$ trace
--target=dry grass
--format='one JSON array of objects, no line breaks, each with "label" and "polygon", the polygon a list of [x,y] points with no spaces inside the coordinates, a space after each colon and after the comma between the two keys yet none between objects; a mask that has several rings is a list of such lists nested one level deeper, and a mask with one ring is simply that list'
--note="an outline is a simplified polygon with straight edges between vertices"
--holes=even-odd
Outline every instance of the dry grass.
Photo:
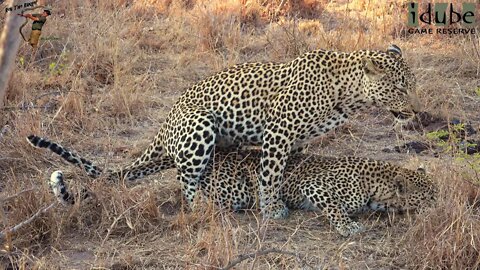
[{"label": "dry grass", "polygon": [[[479,157],[464,158],[461,154],[451,151],[436,158],[430,155],[419,156],[381,152],[381,148],[400,142],[390,126],[392,119],[381,110],[373,109],[361,114],[343,128],[322,139],[310,151],[333,155],[354,154],[398,162],[413,168],[424,162],[439,185],[441,195],[437,207],[417,216],[384,217],[374,214],[360,217],[369,231],[351,238],[342,238],[331,229],[325,219],[312,213],[295,213],[286,221],[263,223],[258,213],[233,214],[222,211],[210,205],[193,212],[183,210],[179,188],[172,171],[153,178],[151,182],[131,188],[90,181],[86,176],[50,154],[31,149],[23,138],[32,132],[60,141],[106,166],[119,166],[139,155],[159,127],[172,104],[185,88],[204,77],[232,64],[248,61],[287,61],[306,51],[319,48],[349,51],[360,49],[383,49],[393,42],[399,45],[417,75],[419,95],[426,110],[449,118],[456,117],[469,120],[476,128],[480,124],[478,88],[480,84],[480,40],[478,36],[468,38],[404,35],[405,12],[402,5],[377,1],[287,1],[282,10],[277,10],[280,1],[213,1],[191,0],[187,1],[151,0],[63,1],[49,1],[55,10],[45,27],[40,55],[34,58],[26,43],[20,48],[16,72],[10,82],[9,95],[0,120],[0,219],[4,227],[14,226],[54,200],[45,183],[53,169],[67,170],[71,188],[77,190],[86,185],[96,196],[69,209],[57,207],[14,235],[9,235],[1,252],[2,264],[24,269],[87,269],[91,267],[103,267],[111,269],[177,268],[188,269],[215,269],[224,267],[242,254],[251,254],[249,258],[237,265],[235,269],[295,269],[312,267],[316,269],[478,269],[480,262],[480,216],[478,200],[480,177],[469,165],[478,161]],[[404,131],[398,138],[402,140],[425,139],[421,132]],[[2,199],[30,187],[35,189],[7,200]],[[265,252],[273,248],[284,252]]]},{"label": "dry grass", "polygon": [[478,233],[480,229],[480,219],[479,202],[480,196],[479,189],[480,177],[469,177],[456,171],[460,170],[456,165],[444,164],[443,168],[439,166],[435,171],[449,176],[439,178],[441,199],[436,208],[416,218],[416,224],[407,231],[403,239],[405,252],[410,258],[406,265],[417,268],[442,269],[477,269],[480,265],[479,249],[480,237]]}]

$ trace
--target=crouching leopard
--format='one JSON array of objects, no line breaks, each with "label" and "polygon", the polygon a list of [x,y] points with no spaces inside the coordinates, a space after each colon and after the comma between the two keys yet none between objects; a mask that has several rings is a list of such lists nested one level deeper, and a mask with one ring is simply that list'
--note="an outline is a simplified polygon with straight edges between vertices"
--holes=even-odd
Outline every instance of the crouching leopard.
[{"label": "crouching leopard", "polygon": [[202,80],[186,90],[173,106],[152,142],[138,159],[120,171],[120,176],[128,178],[129,172],[150,162],[174,162],[184,194],[189,204],[193,203],[197,188],[216,144],[237,145],[261,145],[262,155],[259,163],[261,167],[258,180],[260,195],[260,205],[265,218],[282,218],[288,215],[288,210],[280,197],[284,169],[290,153],[295,152],[311,139],[327,132],[340,125],[362,108],[374,105],[387,109],[401,122],[413,117],[419,106],[418,99],[415,94],[416,88],[415,77],[403,59],[401,49],[393,44],[385,51],[372,51],[366,50],[347,53],[332,51],[318,50],[306,53],[289,62],[281,63],[247,63],[234,66]]},{"label": "crouching leopard", "polygon": [[[351,218],[352,214],[369,209],[383,211],[406,211],[425,208],[433,205],[436,200],[437,187],[422,170],[413,171],[389,163],[356,157],[327,157],[297,153],[290,156],[286,163],[285,176],[288,180],[281,186],[280,197],[286,204],[289,209],[304,209],[318,211],[324,214],[336,230],[343,236],[348,236],[361,231],[363,227]],[[208,163],[199,183],[200,191],[220,206],[237,210],[257,207],[258,185],[256,179],[261,170],[259,162],[261,158],[261,151],[250,151],[230,152],[222,150],[216,152],[213,159]],[[50,149],[68,161],[90,172],[94,169],[99,176],[102,172],[89,161],[55,143],[31,135],[28,139],[33,146]],[[155,162],[147,162],[130,171],[132,180],[168,169],[176,167],[174,161],[161,163]],[[58,171],[52,174],[51,183],[54,192],[61,202],[73,203],[73,197],[64,186],[62,173]]]}]

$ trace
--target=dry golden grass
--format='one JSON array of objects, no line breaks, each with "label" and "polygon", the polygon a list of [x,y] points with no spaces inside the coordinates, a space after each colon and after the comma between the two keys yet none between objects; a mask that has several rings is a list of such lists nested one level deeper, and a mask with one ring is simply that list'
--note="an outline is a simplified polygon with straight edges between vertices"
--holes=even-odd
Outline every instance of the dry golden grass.
[{"label": "dry golden grass", "polygon": [[[369,230],[351,238],[341,238],[330,228],[327,221],[313,213],[295,212],[288,220],[263,223],[258,212],[238,214],[221,211],[208,204],[193,212],[183,210],[181,196],[173,172],[167,172],[133,188],[90,180],[83,174],[51,154],[32,149],[23,138],[33,132],[57,140],[105,166],[126,164],[141,153],[163,121],[172,104],[185,88],[206,76],[233,64],[249,61],[287,61],[306,51],[319,48],[347,51],[362,49],[384,49],[391,43],[399,44],[417,76],[419,95],[426,111],[449,118],[467,119],[479,128],[480,42],[478,35],[467,38],[405,35],[405,9],[401,4],[378,1],[289,1],[278,11],[279,1],[240,0],[216,1],[191,0],[187,1],[151,0],[61,1],[50,1],[54,9],[42,35],[49,40],[42,41],[39,53],[34,59],[27,44],[21,46],[16,70],[11,80],[5,109],[0,114],[0,219],[4,229],[17,224],[54,200],[46,183],[51,172],[58,169],[66,170],[71,189],[78,190],[85,186],[94,193],[94,197],[70,208],[56,207],[14,235],[8,235],[0,253],[2,265],[25,269],[88,269],[92,267],[114,269],[217,269],[226,266],[244,253],[252,256],[236,265],[236,269],[406,269],[478,269],[480,262],[479,172],[470,168],[480,157],[463,158],[459,152],[440,153],[439,157],[380,152],[384,147],[414,139],[425,139],[422,132],[404,131],[397,137],[391,128],[391,117],[381,110],[373,109],[361,114],[344,127],[321,140],[310,151],[328,155],[361,155],[400,163],[412,168],[424,163],[439,185],[441,195],[437,207],[419,215],[387,217],[375,214],[359,217]],[[9,196],[29,188],[33,190],[5,200]]]},{"label": "dry golden grass", "polygon": [[478,246],[480,242],[479,203],[480,197],[479,188],[480,178],[458,173],[459,167],[449,164],[439,164],[439,168],[433,168],[437,172],[448,177],[439,177],[441,198],[436,208],[417,217],[414,225],[405,233],[403,241],[405,251],[409,258],[407,265],[415,268],[442,269],[477,269],[480,265],[480,260]]}]

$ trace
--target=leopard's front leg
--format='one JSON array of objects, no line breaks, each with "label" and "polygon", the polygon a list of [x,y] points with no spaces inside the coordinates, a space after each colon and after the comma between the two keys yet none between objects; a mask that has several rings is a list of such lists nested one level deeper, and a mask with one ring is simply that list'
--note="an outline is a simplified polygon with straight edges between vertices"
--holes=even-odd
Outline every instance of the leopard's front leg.
[{"label": "leopard's front leg", "polygon": [[350,236],[363,231],[364,227],[356,221],[352,220],[343,206],[341,199],[335,195],[335,190],[328,189],[328,185],[322,184],[337,181],[336,175],[325,172],[324,174],[316,175],[313,179],[301,183],[299,188],[303,196],[309,200],[310,204],[327,216],[332,226],[343,236]]},{"label": "leopard's front leg", "polygon": [[280,193],[283,183],[283,174],[285,166],[293,144],[291,136],[285,128],[284,130],[279,122],[274,122],[264,130],[264,141],[262,147],[261,170],[261,174],[259,178],[260,201],[260,205],[264,218],[271,218],[276,219],[285,218],[288,214],[288,209],[280,197]]}]

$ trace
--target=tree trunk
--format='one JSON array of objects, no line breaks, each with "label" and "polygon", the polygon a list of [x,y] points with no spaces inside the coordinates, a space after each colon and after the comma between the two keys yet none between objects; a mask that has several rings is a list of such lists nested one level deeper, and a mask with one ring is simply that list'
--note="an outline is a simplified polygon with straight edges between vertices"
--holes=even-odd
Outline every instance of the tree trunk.
[{"label": "tree trunk", "polygon": [[[16,10],[10,11],[6,14],[5,24],[2,32],[0,38],[0,109],[2,109],[4,105],[4,100],[8,86],[9,81],[13,71],[14,70],[15,60],[20,44],[20,38],[19,29],[25,18],[15,15],[21,12],[21,8],[20,10]],[[12,7],[20,1],[10,0],[5,2],[7,7]]]}]

